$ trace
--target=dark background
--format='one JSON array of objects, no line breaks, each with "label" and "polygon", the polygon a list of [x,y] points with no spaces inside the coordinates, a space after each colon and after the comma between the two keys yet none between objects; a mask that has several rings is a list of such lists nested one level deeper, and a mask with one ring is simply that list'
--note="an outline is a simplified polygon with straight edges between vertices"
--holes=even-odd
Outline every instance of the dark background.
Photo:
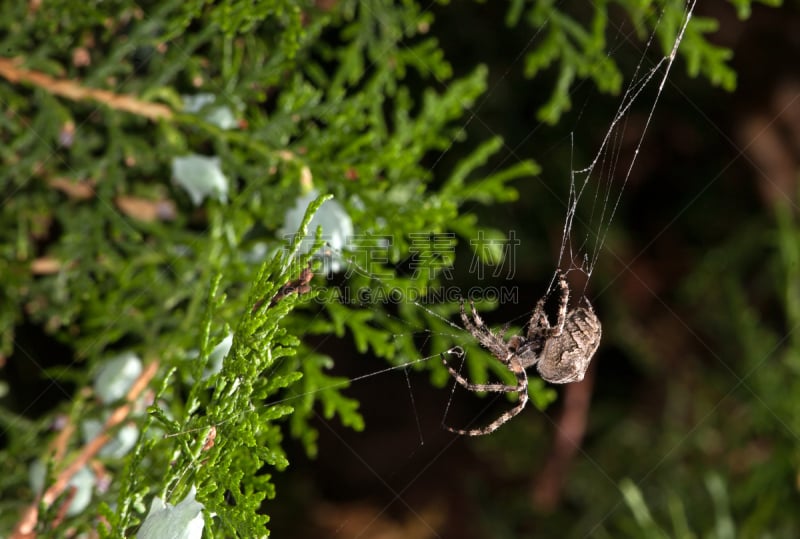
[{"label": "dark background", "polygon": [[[425,374],[410,373],[411,391],[402,370],[355,382],[347,393],[360,401],[368,429],[358,434],[319,417],[320,453],[311,461],[297,445],[290,455],[291,467],[277,478],[279,501],[269,505],[275,537],[318,537],[519,537],[640,536],[618,486],[627,477],[639,486],[658,521],[666,524],[669,500],[680,499],[693,531],[711,530],[720,517],[708,491],[708,477],[722,476],[731,496],[730,511],[742,510],[766,461],[786,458],[768,427],[737,416],[766,403],[744,365],[733,322],[719,321],[730,314],[724,291],[713,286],[730,278],[749,301],[756,319],[786,335],[776,271],[770,261],[775,254],[774,213],[782,203],[794,207],[800,150],[800,13],[793,2],[779,9],[755,6],[751,19],[741,22],[728,2],[703,2],[696,11],[721,21],[712,41],[733,50],[739,86],[732,94],[713,88],[706,79],[687,76],[685,59],[679,56],[662,93],[587,290],[604,324],[604,338],[586,382],[558,388],[559,399],[543,414],[532,406],[489,438],[463,439],[441,428],[451,388],[432,388]],[[502,134],[507,148],[494,165],[531,157],[544,168],[541,176],[517,183],[520,199],[502,208],[473,208],[487,226],[516,231],[522,239],[514,285],[520,290],[519,302],[483,315],[489,324],[522,323],[545,289],[557,261],[571,168],[583,167],[596,153],[621,98],[603,95],[589,82],[579,83],[572,93],[573,108],[556,128],[538,123],[534,116],[553,86],[549,72],[526,81],[519,56],[533,34],[524,24],[509,30],[504,24],[506,4],[461,2],[437,8],[433,29],[458,75],[483,62],[490,68],[490,91],[473,110],[477,117],[466,126],[469,141]],[[617,195],[654,97],[652,91],[638,99],[627,123],[611,194]],[[628,81],[645,44],[629,36],[631,29],[620,13],[609,25],[612,55]],[[511,403],[490,397],[461,403],[449,410],[448,424],[464,424],[488,406],[484,421],[490,421]],[[319,346],[337,358],[337,372],[350,377],[364,375],[366,363],[343,341],[328,340]],[[790,442],[798,438],[780,410],[765,414]],[[461,157],[456,151],[431,158],[446,170]],[[792,477],[780,480],[797,502]],[[761,522],[762,530],[774,530],[769,522]]]}]

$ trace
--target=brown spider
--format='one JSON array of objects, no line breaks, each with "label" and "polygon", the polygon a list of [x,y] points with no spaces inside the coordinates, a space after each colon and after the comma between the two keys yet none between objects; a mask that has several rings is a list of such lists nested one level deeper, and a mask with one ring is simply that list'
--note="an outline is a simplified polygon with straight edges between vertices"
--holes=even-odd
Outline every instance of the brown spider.
[{"label": "brown spider", "polygon": [[518,393],[518,401],[516,405],[485,427],[465,430],[445,427],[452,432],[472,436],[489,434],[521,412],[528,402],[528,381],[526,369],[536,364],[540,375],[544,380],[559,384],[581,381],[599,344],[601,336],[601,324],[588,300],[584,296],[582,304],[568,311],[569,289],[564,273],[559,270],[557,275],[560,294],[558,316],[555,326],[551,326],[545,311],[546,295],[537,302],[529,323],[526,336],[516,335],[505,341],[504,337],[505,329],[496,334],[486,327],[471,301],[472,321],[465,312],[463,299],[461,303],[461,318],[466,329],[499,361],[516,376],[516,385],[507,385],[502,383],[482,384],[473,384],[463,377],[442,358],[447,369],[459,384],[469,390],[479,392]]}]

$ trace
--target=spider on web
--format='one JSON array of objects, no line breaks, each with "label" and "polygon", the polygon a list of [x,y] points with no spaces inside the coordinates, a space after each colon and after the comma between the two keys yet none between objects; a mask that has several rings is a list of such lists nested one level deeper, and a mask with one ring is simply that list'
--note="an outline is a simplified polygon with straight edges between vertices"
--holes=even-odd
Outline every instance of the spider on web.
[{"label": "spider on web", "polygon": [[518,399],[517,404],[486,426],[472,429],[457,429],[444,425],[450,431],[462,435],[477,436],[491,433],[521,412],[528,402],[528,380],[526,369],[536,364],[540,377],[549,382],[561,384],[581,381],[598,346],[601,338],[601,324],[588,300],[584,295],[581,305],[568,309],[569,287],[564,272],[559,270],[557,276],[560,293],[557,323],[551,326],[545,310],[546,293],[536,304],[525,335],[514,335],[506,342],[504,329],[497,333],[491,331],[482,320],[471,301],[472,321],[465,311],[462,299],[460,313],[464,326],[477,340],[485,348],[516,377],[516,384],[510,385],[501,383],[473,384],[447,363],[443,354],[442,359],[445,366],[458,384],[474,392],[517,393]]}]

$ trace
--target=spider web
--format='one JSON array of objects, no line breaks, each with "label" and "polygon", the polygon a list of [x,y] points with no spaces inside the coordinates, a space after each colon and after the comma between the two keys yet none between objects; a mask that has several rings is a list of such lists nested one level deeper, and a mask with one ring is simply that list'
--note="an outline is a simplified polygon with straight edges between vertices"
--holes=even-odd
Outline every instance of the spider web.
[{"label": "spider web", "polygon": [[[602,254],[612,222],[620,204],[645,136],[675,59],[677,51],[696,4],[693,0],[686,5],[680,29],[669,53],[648,67],[655,38],[655,29],[649,38],[596,153],[588,165],[570,170],[568,200],[564,203],[565,215],[557,261],[548,290],[552,290],[557,274],[556,268],[584,273],[586,277],[583,294]],[[421,315],[415,322],[404,317],[401,310],[389,311],[377,305],[362,303],[357,308],[372,310],[376,318],[383,318],[406,330],[392,335],[393,340],[407,339],[410,335],[419,342],[416,355],[400,358],[390,365],[375,368],[375,359],[359,363],[370,366],[361,374],[346,376],[346,381],[319,388],[315,392],[347,387],[348,395],[354,387],[382,377],[395,377],[398,385],[403,385],[408,396],[405,402],[392,402],[393,406],[404,409],[413,415],[418,440],[394,440],[393,444],[406,443],[411,445],[406,458],[406,466],[415,458],[425,459],[421,466],[423,471],[436,460],[418,450],[426,444],[425,420],[432,414],[443,424],[458,428],[485,425],[495,419],[483,413],[507,398],[501,394],[493,394],[486,399],[471,422],[451,424],[448,419],[458,385],[440,365],[450,384],[450,389],[441,389],[440,409],[423,407],[417,402],[419,393],[412,383],[411,371],[431,361],[440,363],[443,357],[454,360],[454,367],[460,372],[466,370],[465,377],[471,374],[465,351],[470,343],[477,349],[474,337],[460,325],[438,311],[437,306],[411,299],[406,302]],[[638,131],[632,157],[620,173],[619,167],[622,144],[634,104],[645,99],[647,90],[652,90],[643,129]],[[334,250],[344,264],[382,286],[386,285],[381,277],[358,264],[349,253]],[[288,404],[308,394],[296,394],[282,400],[270,401],[268,407],[283,402]],[[544,386],[544,381],[532,374],[529,383],[534,392]],[[487,356],[488,368],[500,376],[501,364]],[[418,321],[426,319],[439,321],[439,329],[433,330]],[[402,501],[403,490],[393,491],[394,498],[381,512],[385,511],[396,500]],[[469,122],[478,118],[479,111],[474,111]],[[374,470],[376,480],[386,483]],[[455,439],[440,426],[439,431]],[[355,453],[340,437],[341,443]],[[355,455],[368,467],[361,455]],[[442,342],[452,343],[442,346]]]},{"label": "spider web", "polygon": [[[687,2],[677,36],[669,52],[649,67],[656,35],[655,29],[649,37],[596,153],[588,165],[570,171],[568,200],[564,203],[566,211],[556,267],[568,271],[580,271],[586,275],[584,291],[603,251],[610,227],[620,203],[660,97],[662,93],[697,0]],[[393,364],[346,377],[346,381],[317,389],[313,393],[362,383],[376,377],[389,375],[398,376],[408,392],[407,408],[413,413],[420,446],[425,443],[418,407],[409,371],[429,361],[440,362],[444,358],[457,359],[460,364],[454,366],[459,372],[465,367],[467,343],[478,349],[473,336],[458,324],[435,310],[433,304],[406,298],[406,302],[430,319],[438,320],[448,331],[433,330],[368,302],[360,303],[358,308],[372,310],[378,318],[384,318],[408,330],[403,333],[394,333],[391,338],[398,340],[411,336],[419,341],[417,356],[401,358]],[[648,90],[653,91],[644,124],[636,139],[632,157],[621,172],[618,167],[626,131],[634,104],[644,99]],[[358,263],[351,253],[327,246],[342,264],[382,286],[386,285],[383,278]],[[451,381],[451,389],[443,392],[443,423],[450,410],[457,385]],[[489,370],[501,376],[502,366],[496,361],[489,360]],[[269,406],[305,397],[309,393],[302,393],[285,399],[270,402]],[[531,387],[544,385],[538,377],[531,375],[529,382]],[[503,395],[495,395],[483,408],[487,409]],[[479,110],[474,110],[466,124],[479,118]],[[555,269],[548,290],[552,289],[558,273]],[[448,340],[451,346],[434,346]]]},{"label": "spider web", "polygon": [[[677,36],[666,55],[654,52],[657,27],[662,22],[660,17],[648,39],[597,150],[588,165],[570,170],[568,199],[565,203],[565,215],[556,267],[566,271],[578,271],[585,274],[583,295],[600,258],[613,220],[621,201],[660,98],[696,5],[696,0],[689,0],[685,5]],[[347,384],[361,383],[378,376],[401,375],[409,395],[407,405],[414,415],[420,446],[425,443],[409,370],[432,360],[439,363],[443,358],[458,360],[455,367],[459,372],[467,366],[466,356],[467,344],[472,344],[473,350],[478,348],[473,337],[462,327],[436,311],[433,305],[412,299],[405,299],[430,319],[438,320],[448,331],[433,330],[366,302],[358,307],[374,310],[377,317],[386,317],[395,323],[407,328],[408,333],[395,333],[392,338],[398,340],[412,335],[420,341],[419,355],[405,358],[395,364],[347,378]],[[624,165],[620,167],[620,157],[625,149],[624,140],[632,138],[626,133],[636,103],[649,99],[644,124],[637,124],[632,155]],[[382,278],[360,265],[351,254],[330,248],[346,266],[384,286]],[[447,392],[441,421],[445,424],[458,385],[451,381],[451,388]],[[499,362],[489,359],[489,371],[500,377],[507,373]],[[536,376],[529,377],[531,387],[544,387],[544,383]],[[558,274],[556,268],[547,290],[552,291]],[[479,118],[479,110],[475,110],[465,125]],[[503,395],[494,395],[484,410]],[[437,348],[434,344],[449,341],[451,345]]]},{"label": "spider web", "polygon": [[[649,68],[645,68],[653,48],[657,29],[664,16],[662,12],[649,38],[597,152],[589,164],[582,168],[571,170],[569,198],[559,253],[558,266],[568,271],[574,269],[582,271],[586,276],[584,292],[601,255],[610,227],[630,178],[660,97],[662,93],[696,4],[696,0],[688,0],[685,6],[677,35],[668,54],[662,57]],[[655,90],[628,163],[619,170],[620,159],[634,104],[649,90]],[[579,216],[579,209],[586,209]]]}]

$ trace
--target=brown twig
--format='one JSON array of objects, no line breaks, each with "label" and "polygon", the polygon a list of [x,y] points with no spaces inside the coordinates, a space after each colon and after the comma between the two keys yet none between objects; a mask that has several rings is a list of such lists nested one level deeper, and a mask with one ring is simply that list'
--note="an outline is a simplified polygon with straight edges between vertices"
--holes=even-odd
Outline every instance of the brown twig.
[{"label": "brown twig", "polygon": [[60,472],[54,483],[39,497],[38,497],[25,509],[12,534],[10,539],[31,539],[36,537],[35,529],[38,521],[38,508],[41,503],[49,507],[66,489],[71,478],[93,458],[111,439],[110,430],[128,417],[138,396],[145,390],[156,373],[159,366],[158,362],[154,361],[147,366],[126,395],[126,403],[117,408],[106,421],[101,432],[84,446],[76,458]]},{"label": "brown twig", "polygon": [[[6,58],[0,57],[0,77],[4,78],[13,84],[25,83],[45,90],[50,93],[75,101],[83,101],[88,100],[101,103],[112,109],[127,112],[153,120],[165,119],[170,120],[174,118],[175,114],[173,110],[166,105],[144,101],[132,95],[121,94],[106,90],[82,86],[80,81],[67,79],[58,79],[44,73],[20,67],[23,58]],[[301,163],[300,170],[300,184],[305,189],[311,189],[313,185],[313,179],[310,168],[306,165]],[[275,155],[284,162],[291,162],[298,161],[297,154],[287,150],[278,150]],[[82,191],[77,191],[75,186],[69,186],[70,193],[81,198],[93,195]],[[54,186],[63,190],[68,189],[62,182]]]},{"label": "brown twig", "polygon": [[303,269],[297,280],[290,282],[283,286],[273,298],[270,305],[274,305],[285,297],[293,293],[300,295],[308,293],[311,291],[311,285],[309,284],[314,275],[310,266]]},{"label": "brown twig", "polygon": [[94,182],[90,181],[84,181],[74,182],[66,178],[54,178],[48,181],[48,184],[55,189],[65,194],[70,198],[76,200],[91,200],[95,195]]},{"label": "brown twig", "polygon": [[99,102],[113,109],[125,111],[153,120],[168,119],[173,116],[173,111],[165,105],[143,101],[134,96],[93,88],[84,87],[77,81],[66,79],[57,79],[43,73],[19,67],[21,59],[0,58],[0,76],[13,83],[27,83],[44,89],[53,94],[76,101],[90,100]]},{"label": "brown twig", "polygon": [[145,222],[162,221],[169,221],[174,220],[177,216],[177,210],[175,202],[168,199],[154,200],[140,197],[128,196],[119,196],[114,199],[115,206],[124,214],[134,219]]},{"label": "brown twig", "polygon": [[[310,266],[303,269],[299,277],[295,281],[290,281],[281,287],[271,300],[269,306],[272,307],[288,295],[295,293],[299,295],[309,293],[312,288],[310,282],[314,275],[313,271]],[[264,301],[263,299],[256,302],[252,310],[253,313],[260,308]]]}]

